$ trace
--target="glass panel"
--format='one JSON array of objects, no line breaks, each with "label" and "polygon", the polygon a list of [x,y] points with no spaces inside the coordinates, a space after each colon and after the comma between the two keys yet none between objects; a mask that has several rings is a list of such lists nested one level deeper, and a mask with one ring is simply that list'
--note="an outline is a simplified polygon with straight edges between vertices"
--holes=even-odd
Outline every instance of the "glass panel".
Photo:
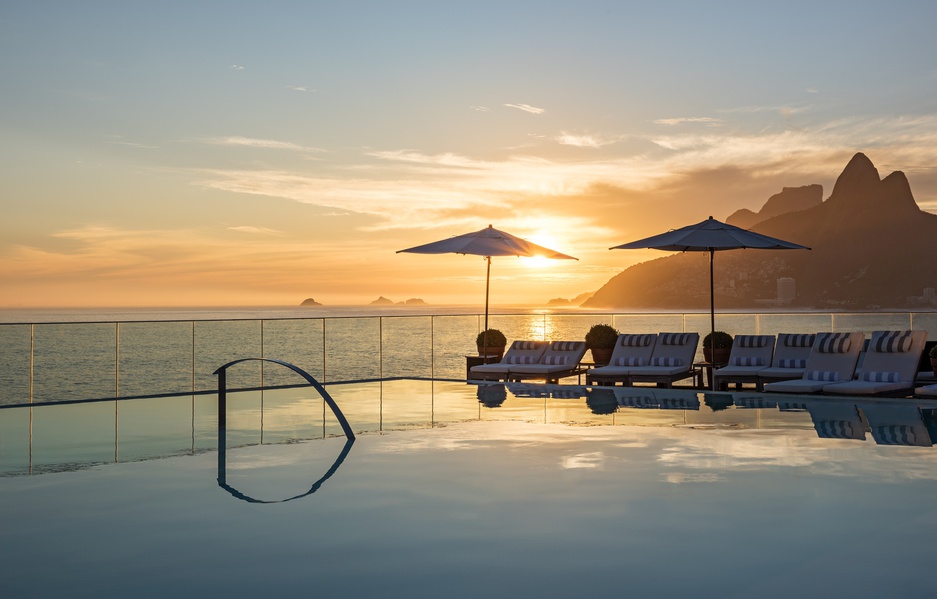
[{"label": "glass panel", "polygon": [[[264,321],[264,357],[283,361],[297,366],[321,382],[323,378],[323,368],[324,348],[323,341],[324,319],[285,319]],[[264,384],[267,386],[305,384],[303,379],[289,369],[269,364],[264,364]]]},{"label": "glass panel", "polygon": [[30,325],[2,325],[0,329],[0,405],[8,404],[29,403]]},{"label": "glass panel", "polygon": [[433,333],[432,318],[428,317],[383,317],[381,327],[383,355],[382,374],[383,378],[398,377],[429,377],[433,376],[431,353],[433,347],[432,340]]},{"label": "glass panel", "polygon": [[67,324],[48,324],[36,325],[34,331],[34,402],[50,402],[81,399],[115,397],[116,383],[116,325],[112,323],[71,323]]},{"label": "glass panel", "polygon": [[[213,373],[219,367],[233,360],[245,358],[260,358],[263,354],[260,320],[246,320],[244,321],[199,321],[195,323],[196,372],[195,370],[196,391],[217,390],[217,378]],[[261,362],[247,362],[227,369],[227,389],[258,387],[261,383]]]},{"label": "glass panel", "polygon": [[381,362],[380,331],[381,321],[376,316],[366,318],[349,318],[329,319],[326,324],[326,353],[324,381],[343,381],[379,378]]},{"label": "glass panel", "polygon": [[911,326],[909,313],[858,313],[856,314],[833,314],[833,330],[837,331],[870,333],[877,330],[909,330]]},{"label": "glass panel", "polygon": [[434,377],[438,379],[466,379],[466,365],[465,356],[473,356],[477,355],[475,339],[479,331],[477,316],[436,316],[432,318],[433,341]]},{"label": "glass panel", "polygon": [[192,357],[193,346],[191,322],[143,322],[139,323],[120,323],[119,372],[119,388],[121,397],[128,397],[192,391]]}]

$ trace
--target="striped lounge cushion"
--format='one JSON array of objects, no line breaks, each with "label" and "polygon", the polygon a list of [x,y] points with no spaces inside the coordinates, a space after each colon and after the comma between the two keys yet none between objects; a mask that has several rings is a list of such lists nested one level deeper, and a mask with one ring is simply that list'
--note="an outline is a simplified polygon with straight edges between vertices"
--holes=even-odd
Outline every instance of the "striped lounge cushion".
[{"label": "striped lounge cushion", "polygon": [[760,357],[744,356],[738,356],[730,359],[730,364],[734,366],[764,366],[765,362],[764,358]]},{"label": "striped lounge cushion", "polygon": [[817,344],[817,350],[821,353],[845,353],[849,352],[851,343],[849,333],[823,333],[818,337]]},{"label": "striped lounge cushion", "polygon": [[534,356],[526,355],[514,355],[510,356],[505,356],[504,363],[509,364],[533,364],[537,362]]},{"label": "striped lounge cushion", "polygon": [[785,334],[784,346],[788,347],[812,347],[816,336],[813,334]]},{"label": "striped lounge cushion", "polygon": [[871,351],[886,353],[908,352],[912,344],[912,331],[878,331],[872,334],[871,347]]},{"label": "striped lounge cushion", "polygon": [[743,348],[758,348],[766,346],[770,340],[770,337],[762,335],[736,335],[734,338],[734,343]]},{"label": "striped lounge cushion", "polygon": [[621,336],[620,345],[630,347],[645,347],[649,346],[654,336],[649,334],[623,334]]},{"label": "striped lounge cushion", "polygon": [[625,367],[629,367],[644,366],[645,362],[644,358],[636,357],[620,357],[615,359],[614,364],[616,366]]},{"label": "striped lounge cushion", "polygon": [[556,341],[551,344],[551,350],[556,351],[575,351],[579,349],[584,342],[564,341]]},{"label": "striped lounge cushion", "polygon": [[873,382],[896,383],[900,382],[902,376],[897,372],[888,372],[866,371],[861,373],[859,380],[867,382]]},{"label": "striped lounge cushion", "polygon": [[805,373],[805,378],[808,380],[824,382],[838,382],[840,379],[840,374],[836,371],[809,371]]},{"label": "striped lounge cushion", "polygon": [[659,336],[659,340],[662,345],[685,345],[690,342],[691,335],[688,333],[661,333]]},{"label": "striped lounge cushion", "polygon": [[547,365],[557,365],[564,366],[568,364],[569,360],[569,356],[555,355],[549,356],[544,356],[541,363]]},{"label": "striped lounge cushion", "polygon": [[515,340],[512,344],[510,349],[519,350],[534,350],[539,348],[542,342],[536,341]]},{"label": "striped lounge cushion", "polygon": [[801,368],[801,369],[806,367],[806,359],[782,359],[784,358],[778,360],[777,366],[780,368]]},{"label": "striped lounge cushion", "polygon": [[650,365],[657,367],[677,367],[683,365],[683,361],[679,358],[658,356],[651,359]]}]

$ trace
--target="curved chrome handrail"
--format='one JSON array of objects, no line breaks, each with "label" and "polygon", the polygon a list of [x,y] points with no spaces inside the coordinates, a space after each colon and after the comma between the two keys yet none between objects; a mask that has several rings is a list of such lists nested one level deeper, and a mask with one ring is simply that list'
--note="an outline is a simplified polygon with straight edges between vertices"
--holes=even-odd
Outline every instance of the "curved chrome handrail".
[{"label": "curved chrome handrail", "polygon": [[274,363],[289,368],[304,378],[323,398],[334,414],[342,428],[345,435],[348,439],[355,439],[355,435],[344,415],[334,400],[320,383],[311,375],[295,365],[280,360],[265,358],[242,358],[226,363],[212,373],[218,376],[219,428],[225,424],[225,410],[221,409],[226,406],[226,372],[229,367],[247,361],[258,361]]}]

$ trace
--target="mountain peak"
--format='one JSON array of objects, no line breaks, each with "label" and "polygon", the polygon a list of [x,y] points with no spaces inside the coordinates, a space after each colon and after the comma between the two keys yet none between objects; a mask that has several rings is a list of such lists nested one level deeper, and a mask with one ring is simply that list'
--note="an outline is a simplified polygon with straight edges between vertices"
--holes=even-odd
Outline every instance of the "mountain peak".
[{"label": "mountain peak", "polygon": [[878,172],[871,160],[864,154],[860,152],[855,154],[846,166],[836,181],[831,195],[828,200],[835,204],[847,197],[865,197],[876,192],[881,180]]}]

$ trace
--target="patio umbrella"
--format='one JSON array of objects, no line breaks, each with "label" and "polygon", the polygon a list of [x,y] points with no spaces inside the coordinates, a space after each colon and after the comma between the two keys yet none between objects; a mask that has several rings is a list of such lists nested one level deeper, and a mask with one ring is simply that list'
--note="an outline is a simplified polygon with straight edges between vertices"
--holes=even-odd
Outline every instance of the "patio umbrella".
[{"label": "patio umbrella", "polygon": [[484,256],[487,262],[485,306],[485,323],[484,330],[488,331],[489,291],[491,256],[520,256],[529,257],[540,256],[553,259],[579,259],[538,245],[508,233],[495,229],[490,224],[487,228],[414,247],[397,251],[411,253],[434,254],[452,253]]},{"label": "patio umbrella", "polygon": [[678,229],[632,242],[616,246],[608,249],[653,249],[678,252],[695,251],[709,252],[710,259],[711,333],[715,333],[714,312],[714,291],[713,260],[715,251],[738,249],[769,249],[773,250],[790,249],[809,249],[811,248],[757,233],[721,222],[710,216],[707,220]]}]

